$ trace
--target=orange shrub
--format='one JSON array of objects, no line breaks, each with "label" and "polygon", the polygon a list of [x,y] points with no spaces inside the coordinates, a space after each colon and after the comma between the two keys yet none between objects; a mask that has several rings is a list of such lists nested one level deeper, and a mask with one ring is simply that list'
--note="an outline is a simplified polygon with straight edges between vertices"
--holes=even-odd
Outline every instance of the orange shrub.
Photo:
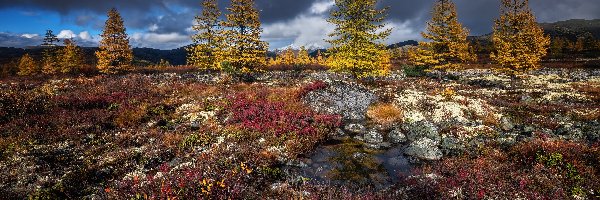
[{"label": "orange shrub", "polygon": [[381,104],[375,105],[370,107],[367,112],[367,116],[376,123],[385,126],[390,126],[397,122],[400,122],[401,120],[402,115],[402,111],[398,108],[392,104],[387,103],[385,104]]}]

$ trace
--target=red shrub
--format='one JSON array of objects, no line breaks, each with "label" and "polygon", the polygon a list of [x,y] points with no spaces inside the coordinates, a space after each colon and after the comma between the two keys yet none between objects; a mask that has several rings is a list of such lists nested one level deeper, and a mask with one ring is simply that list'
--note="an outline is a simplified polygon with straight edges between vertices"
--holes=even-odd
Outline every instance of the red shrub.
[{"label": "red shrub", "polygon": [[231,103],[228,109],[231,115],[226,123],[230,125],[235,125],[251,131],[274,134],[276,136],[287,135],[291,134],[305,136],[316,136],[335,127],[339,126],[341,122],[339,116],[325,115],[319,115],[308,111],[304,112],[286,110],[285,102],[274,102],[267,100],[267,94],[264,92],[257,92],[258,97],[250,98],[251,95],[247,93],[241,93],[230,98]]},{"label": "red shrub", "polygon": [[567,199],[575,195],[582,195],[590,197],[597,197],[600,188],[598,166],[600,150],[596,147],[590,147],[586,145],[568,142],[545,141],[538,140],[518,145],[508,152],[495,149],[491,149],[473,159],[467,156],[455,158],[449,158],[437,163],[421,168],[421,174],[427,174],[431,173],[442,176],[436,179],[420,178],[409,178],[404,180],[405,184],[412,185],[409,194],[426,198],[440,198],[444,199],[453,198],[479,199],[488,198],[512,199],[516,198],[537,199]]},{"label": "red shrub", "polygon": [[312,83],[305,86],[300,89],[297,95],[297,98],[300,98],[305,96],[309,93],[313,91],[324,89],[328,87],[328,84],[322,81],[316,81]]}]

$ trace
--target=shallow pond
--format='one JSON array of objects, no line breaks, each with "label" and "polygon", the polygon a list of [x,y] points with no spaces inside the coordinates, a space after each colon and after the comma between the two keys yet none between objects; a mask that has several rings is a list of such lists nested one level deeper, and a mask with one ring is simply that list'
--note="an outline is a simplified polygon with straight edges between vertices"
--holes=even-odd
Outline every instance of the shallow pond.
[{"label": "shallow pond", "polygon": [[352,139],[346,139],[332,141],[316,149],[314,153],[309,157],[302,160],[307,166],[297,169],[299,174],[304,177],[314,181],[336,184],[355,184],[361,186],[372,186],[377,188],[381,188],[389,186],[399,181],[399,178],[410,174],[412,168],[407,157],[403,156],[403,146],[397,146],[382,150],[378,150],[367,148],[362,142]]}]

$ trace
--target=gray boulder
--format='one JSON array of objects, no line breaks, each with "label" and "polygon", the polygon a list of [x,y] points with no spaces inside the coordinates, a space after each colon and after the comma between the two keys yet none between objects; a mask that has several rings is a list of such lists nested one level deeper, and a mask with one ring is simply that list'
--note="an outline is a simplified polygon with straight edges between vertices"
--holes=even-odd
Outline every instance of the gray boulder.
[{"label": "gray boulder", "polygon": [[405,123],[402,127],[402,128],[406,133],[407,139],[410,141],[414,141],[418,140],[422,138],[426,138],[430,139],[436,143],[437,145],[441,141],[441,137],[436,126],[429,122],[425,121],[419,121],[417,122]]},{"label": "gray boulder", "polygon": [[405,134],[403,133],[401,129],[397,128],[393,130],[388,134],[389,141],[393,143],[403,143],[407,141],[407,138]]},{"label": "gray boulder", "polygon": [[367,130],[363,125],[359,124],[348,124],[343,128],[349,132],[356,134],[364,134],[368,131]]},{"label": "gray boulder", "polygon": [[333,82],[325,89],[309,92],[303,99],[311,108],[318,112],[324,113],[341,115],[346,120],[353,120],[358,121],[365,120],[365,114],[369,106],[373,103],[377,101],[377,96],[372,92],[362,86],[353,83],[339,82]]},{"label": "gray boulder", "polygon": [[384,141],[383,137],[379,132],[372,130],[365,134],[364,137],[364,141],[367,143],[375,144],[382,143]]},{"label": "gray boulder", "polygon": [[405,150],[405,154],[419,159],[421,160],[432,161],[439,160],[442,158],[443,154],[441,150],[437,147],[437,143],[434,141],[428,138],[422,138],[420,139],[412,142]]}]

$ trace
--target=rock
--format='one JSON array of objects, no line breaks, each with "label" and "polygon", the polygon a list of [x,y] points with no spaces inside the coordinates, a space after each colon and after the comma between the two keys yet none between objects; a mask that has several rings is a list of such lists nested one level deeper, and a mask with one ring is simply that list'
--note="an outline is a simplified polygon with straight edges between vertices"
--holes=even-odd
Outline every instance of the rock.
[{"label": "rock", "polygon": [[365,120],[365,114],[369,106],[373,103],[377,101],[377,96],[366,88],[357,84],[342,82],[332,82],[326,89],[316,90],[308,93],[303,99],[305,103],[306,103],[317,112],[340,115],[346,120],[354,120],[358,121]]},{"label": "rock", "polygon": [[363,138],[366,143],[375,144],[382,143],[384,141],[383,137],[379,132],[372,130],[365,134]]},{"label": "rock", "polygon": [[344,129],[352,133],[357,134],[364,134],[368,131],[366,129],[363,125],[357,124],[349,124],[345,126]]},{"label": "rock", "polygon": [[454,137],[444,137],[441,142],[440,147],[446,154],[451,155],[459,155],[464,151],[465,147],[460,143],[459,139],[458,139]]},{"label": "rock", "polygon": [[336,130],[330,133],[330,138],[334,140],[342,140],[350,138],[350,136],[340,128],[337,128]]},{"label": "rock", "polygon": [[503,117],[502,117],[500,121],[500,125],[501,129],[505,131],[509,131],[513,129],[514,128],[514,124],[513,124],[511,119],[505,116]]},{"label": "rock", "polygon": [[397,128],[393,130],[388,134],[389,141],[393,143],[403,143],[407,141],[407,138],[405,134],[403,133],[401,129]]},{"label": "rock", "polygon": [[422,160],[432,161],[439,160],[442,158],[443,154],[441,150],[435,145],[437,144],[434,140],[427,138],[422,138],[420,139],[412,142],[405,150],[405,154],[419,159]]},{"label": "rock", "polygon": [[441,137],[438,132],[438,130],[436,126],[429,122],[423,121],[419,121],[417,122],[413,122],[404,124],[402,128],[407,133],[406,135],[408,140],[410,141],[414,141],[418,140],[422,138],[426,138],[430,139],[436,143],[437,145],[441,141]]}]

